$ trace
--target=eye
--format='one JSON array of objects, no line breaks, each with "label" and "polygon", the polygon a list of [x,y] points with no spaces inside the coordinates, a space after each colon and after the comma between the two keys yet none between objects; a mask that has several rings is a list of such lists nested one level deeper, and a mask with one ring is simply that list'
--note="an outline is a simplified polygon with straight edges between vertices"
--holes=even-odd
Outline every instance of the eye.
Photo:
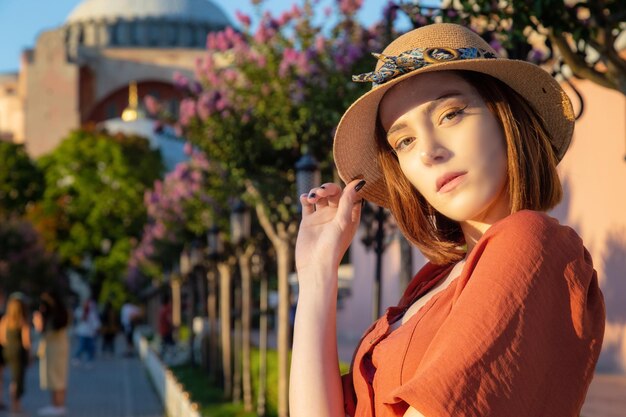
[{"label": "eye", "polygon": [[464,114],[465,110],[467,107],[467,105],[462,108],[453,110],[448,112],[444,114],[441,120],[441,123],[448,122],[446,121],[451,121],[457,117],[458,116]]},{"label": "eye", "polygon": [[394,153],[395,151],[397,153],[407,149],[415,140],[415,138],[413,137],[405,137],[396,142],[394,149]]}]

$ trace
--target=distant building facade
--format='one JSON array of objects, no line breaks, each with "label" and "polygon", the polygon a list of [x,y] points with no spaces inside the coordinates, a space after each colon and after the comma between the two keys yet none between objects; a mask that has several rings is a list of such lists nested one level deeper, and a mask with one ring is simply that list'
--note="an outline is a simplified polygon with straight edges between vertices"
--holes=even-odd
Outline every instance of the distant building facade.
[{"label": "distant building facade", "polygon": [[107,120],[119,118],[128,104],[128,85],[136,80],[139,103],[148,94],[168,103],[173,111],[180,97],[172,82],[175,70],[186,76],[193,76],[197,60],[206,54],[205,44],[208,32],[223,30],[230,23],[222,10],[208,0],[85,0],[74,9],[63,26],[43,32],[38,38],[33,49],[23,52],[19,74],[0,74],[0,138],[25,144],[30,155],[35,157],[50,152],[73,129],[89,124],[98,124]]}]

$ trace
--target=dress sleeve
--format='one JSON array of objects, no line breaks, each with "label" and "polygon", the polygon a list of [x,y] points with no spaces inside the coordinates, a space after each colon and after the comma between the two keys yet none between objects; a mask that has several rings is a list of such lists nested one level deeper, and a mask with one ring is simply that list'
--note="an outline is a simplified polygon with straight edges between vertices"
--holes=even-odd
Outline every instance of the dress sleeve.
[{"label": "dress sleeve", "polygon": [[578,416],[599,355],[604,331],[604,303],[590,257],[577,234],[571,228],[562,226],[541,212],[522,211],[503,219],[488,230],[471,253],[455,290],[454,300],[447,318],[436,334],[415,371],[383,400],[397,415],[402,415],[410,405],[427,417],[456,416],[507,417],[548,415]]}]

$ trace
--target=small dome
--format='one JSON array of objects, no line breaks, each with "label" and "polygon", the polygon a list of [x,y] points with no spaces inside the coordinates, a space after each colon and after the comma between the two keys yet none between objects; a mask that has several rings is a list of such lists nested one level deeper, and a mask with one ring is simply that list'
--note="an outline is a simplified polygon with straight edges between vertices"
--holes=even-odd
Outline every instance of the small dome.
[{"label": "small dome", "polygon": [[175,20],[209,23],[219,26],[229,25],[228,19],[221,9],[208,0],[85,0],[76,7],[67,18],[66,23],[72,23],[92,20],[111,19],[138,20],[148,18],[165,18]]}]

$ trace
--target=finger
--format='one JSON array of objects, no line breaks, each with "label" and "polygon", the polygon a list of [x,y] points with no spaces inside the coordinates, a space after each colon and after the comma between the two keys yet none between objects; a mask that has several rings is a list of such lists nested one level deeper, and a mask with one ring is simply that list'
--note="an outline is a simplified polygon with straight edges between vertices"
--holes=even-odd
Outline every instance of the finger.
[{"label": "finger", "polygon": [[315,204],[317,210],[317,208],[319,208],[328,206],[328,199],[319,192],[324,190],[322,189],[324,188],[318,187],[310,190],[307,197],[307,200],[311,203]]},{"label": "finger", "polygon": [[360,222],[360,217],[364,204],[367,204],[367,201],[365,199],[361,198],[361,200],[354,203],[352,210],[352,220],[355,224]]},{"label": "finger", "polygon": [[339,203],[340,198],[342,194],[342,188],[338,184],[332,183],[326,183],[321,186],[322,190],[320,190],[321,195],[325,196],[328,200],[328,204],[332,207],[337,207]]},{"label": "finger", "polygon": [[352,181],[345,187],[338,205],[338,214],[347,222],[353,223],[360,218],[361,204],[363,197],[359,195],[359,191],[365,184],[365,180],[358,179]]},{"label": "finger", "polygon": [[315,204],[308,201],[308,194],[305,193],[300,196],[300,202],[302,206],[302,212],[303,218],[315,212]]},{"label": "finger", "polygon": [[340,186],[336,184],[332,183],[325,183],[320,186],[310,190],[308,197],[308,201],[315,204],[319,207],[323,207],[329,205],[333,207],[337,207],[342,191]]}]

